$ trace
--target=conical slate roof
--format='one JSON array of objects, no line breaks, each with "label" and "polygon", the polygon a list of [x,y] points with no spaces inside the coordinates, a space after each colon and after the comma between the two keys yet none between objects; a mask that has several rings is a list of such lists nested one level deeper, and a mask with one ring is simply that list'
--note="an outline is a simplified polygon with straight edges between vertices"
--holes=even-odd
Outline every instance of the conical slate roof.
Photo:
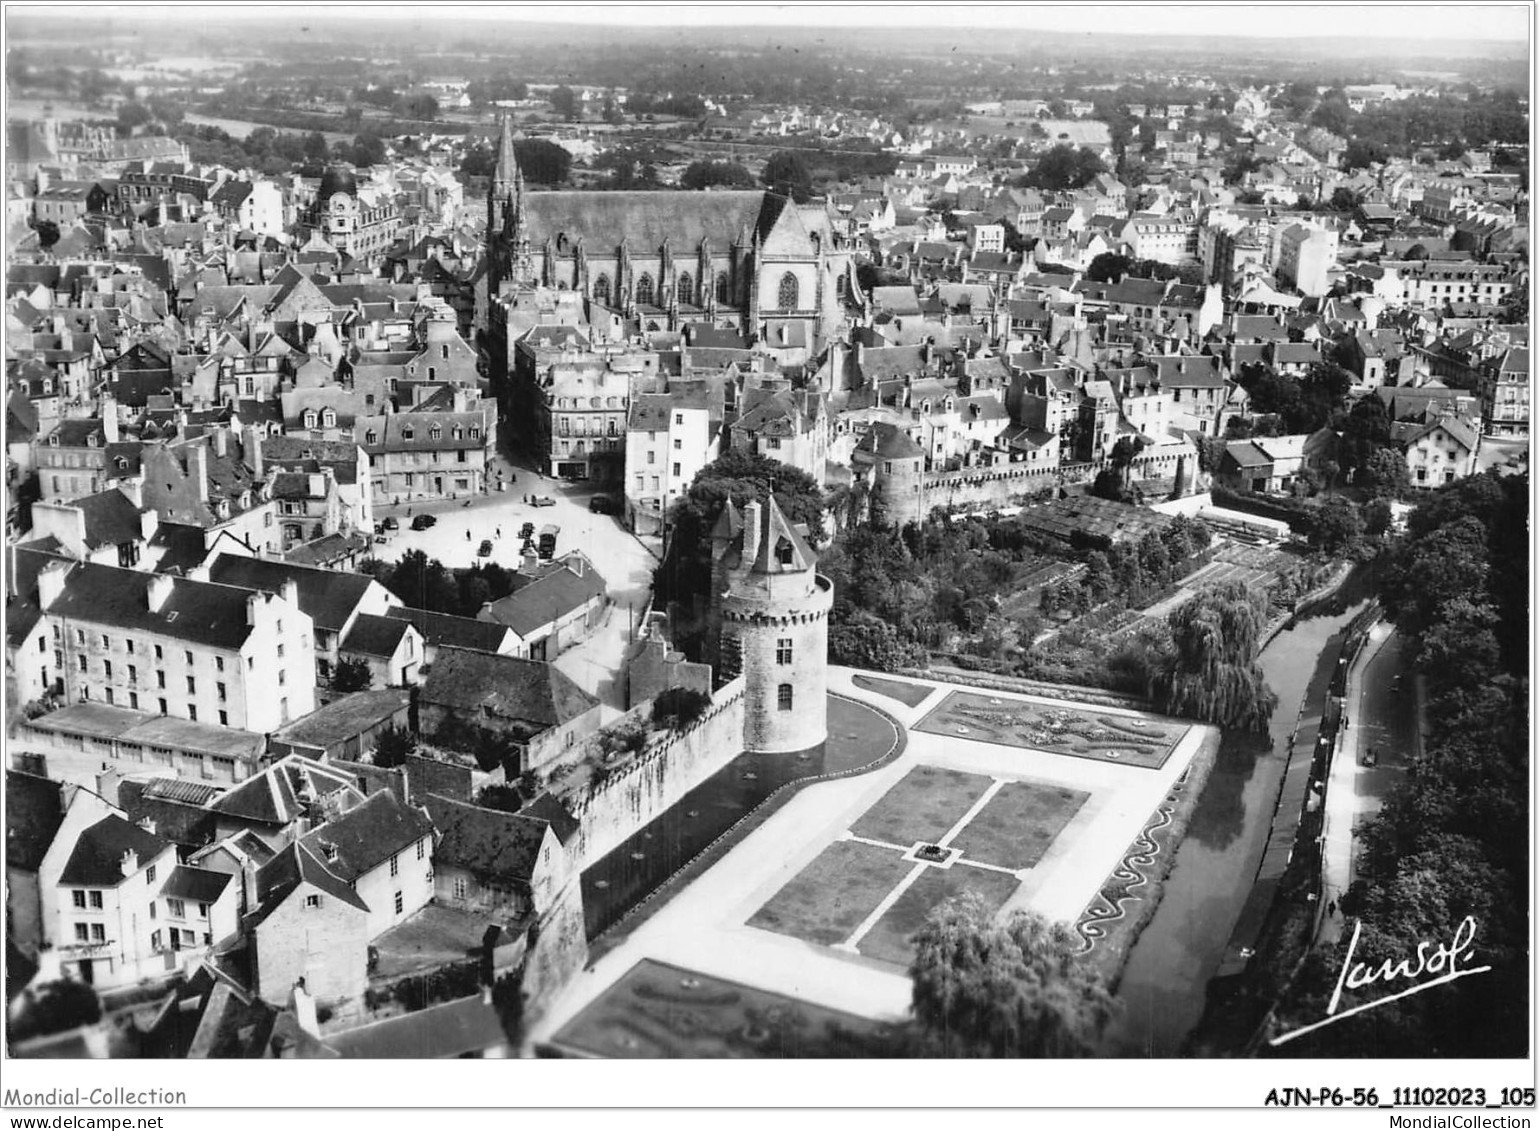
[{"label": "conical slate roof", "polygon": [[[762,505],[760,515],[761,528],[757,554],[751,568],[754,573],[769,574],[813,570],[817,558],[801,536],[787,519],[771,493]],[[789,543],[790,554],[783,553],[782,546]]]}]

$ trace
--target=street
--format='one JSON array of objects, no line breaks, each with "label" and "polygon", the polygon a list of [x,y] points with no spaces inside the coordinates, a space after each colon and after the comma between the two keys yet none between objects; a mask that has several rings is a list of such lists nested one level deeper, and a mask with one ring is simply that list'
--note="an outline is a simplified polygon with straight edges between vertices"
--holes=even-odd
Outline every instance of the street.
[{"label": "street", "polygon": [[[521,468],[507,490],[474,497],[469,502],[448,500],[376,507],[376,521],[395,516],[401,528],[373,547],[377,559],[393,563],[409,551],[420,550],[453,570],[491,561],[513,570],[520,565],[518,532],[524,522],[560,527],[555,554],[559,557],[572,550],[581,550],[605,579],[612,604],[605,614],[605,622],[586,640],[554,659],[557,667],[605,704],[605,722],[625,708],[623,681],[616,680],[634,621],[639,620],[649,599],[656,551],[626,531],[618,515],[599,515],[588,510],[591,496],[604,493],[591,483],[558,481]],[[429,530],[410,530],[411,518],[427,512],[439,520]],[[554,499],[554,505],[537,507],[524,500],[536,494]],[[482,540],[492,540],[493,552],[489,558],[476,556]]]}]

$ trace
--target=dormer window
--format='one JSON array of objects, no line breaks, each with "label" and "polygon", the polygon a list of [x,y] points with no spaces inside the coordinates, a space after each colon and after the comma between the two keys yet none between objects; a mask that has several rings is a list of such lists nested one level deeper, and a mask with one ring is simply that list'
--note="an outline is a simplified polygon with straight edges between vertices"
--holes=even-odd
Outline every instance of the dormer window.
[{"label": "dormer window", "polygon": [[377,443],[377,432],[374,430],[368,430],[366,433],[366,444],[372,446]]},{"label": "dormer window", "polygon": [[87,437],[87,446],[91,448],[97,447],[97,435],[93,433]]},{"label": "dormer window", "polygon": [[49,442],[50,446],[59,447],[60,441],[58,434],[54,434],[49,436]]},{"label": "dormer window", "polygon": [[317,413],[313,410],[308,410],[303,414],[304,426],[308,429],[312,429],[316,427],[317,423]]},{"label": "dormer window", "polygon": [[478,440],[480,437],[480,427],[472,426],[469,431],[469,438],[473,440]]},{"label": "dormer window", "polygon": [[336,425],[336,416],[334,410],[327,408],[323,415],[323,425],[327,428],[334,428]]},{"label": "dormer window", "polygon": [[789,567],[793,565],[794,550],[790,540],[783,538],[778,541],[776,548],[776,557],[779,564],[784,567]]},{"label": "dormer window", "polygon": [[430,439],[436,442],[441,439],[442,429],[440,425],[435,424],[430,427]]},{"label": "dormer window", "polygon": [[452,438],[457,441],[462,439],[463,431],[461,427],[455,426],[452,430]]},{"label": "dormer window", "polygon": [[414,430],[412,426],[407,425],[402,428],[401,433],[403,440],[410,441],[414,438]]}]

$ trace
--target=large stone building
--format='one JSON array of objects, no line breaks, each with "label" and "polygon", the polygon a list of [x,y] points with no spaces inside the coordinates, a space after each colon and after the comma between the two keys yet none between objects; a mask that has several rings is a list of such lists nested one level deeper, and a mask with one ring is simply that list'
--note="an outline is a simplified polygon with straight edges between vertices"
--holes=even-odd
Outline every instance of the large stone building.
[{"label": "large stone building", "polygon": [[746,504],[741,517],[729,499],[712,534],[712,621],[715,630],[718,678],[723,683],[744,676],[744,749],[749,752],[790,753],[821,747],[827,736],[827,650],[828,618],[834,596],[831,582],[816,572],[817,559],[801,532],[788,521],[772,497]]},{"label": "large stone building", "polygon": [[401,217],[393,196],[382,187],[368,184],[360,187],[351,169],[335,164],[323,174],[314,204],[304,212],[302,227],[313,237],[318,236],[332,247],[366,263],[377,263],[395,242],[401,225]]},{"label": "large stone building", "polygon": [[622,312],[642,329],[674,329],[691,322],[721,323],[779,344],[803,343],[811,356],[836,332],[844,298],[855,293],[853,248],[837,230],[824,203],[797,205],[788,198],[761,191],[676,192],[527,191],[517,164],[510,123],[504,119],[498,164],[488,203],[487,261],[482,283],[488,299],[479,307],[486,310],[501,294],[537,286],[578,291],[592,304]]}]

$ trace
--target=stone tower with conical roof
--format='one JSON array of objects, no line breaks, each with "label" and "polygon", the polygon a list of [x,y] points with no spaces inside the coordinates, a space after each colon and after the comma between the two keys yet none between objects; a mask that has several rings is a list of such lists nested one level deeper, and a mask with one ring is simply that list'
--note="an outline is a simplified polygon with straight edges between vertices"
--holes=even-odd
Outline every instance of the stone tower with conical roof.
[{"label": "stone tower with conical roof", "polygon": [[816,572],[817,559],[802,533],[788,521],[772,496],[746,504],[740,517],[730,501],[713,532],[713,586],[710,623],[715,643],[713,663],[723,684],[742,675],[744,682],[744,749],[749,752],[792,753],[822,746],[827,736],[827,636],[833,593],[831,581]]}]

